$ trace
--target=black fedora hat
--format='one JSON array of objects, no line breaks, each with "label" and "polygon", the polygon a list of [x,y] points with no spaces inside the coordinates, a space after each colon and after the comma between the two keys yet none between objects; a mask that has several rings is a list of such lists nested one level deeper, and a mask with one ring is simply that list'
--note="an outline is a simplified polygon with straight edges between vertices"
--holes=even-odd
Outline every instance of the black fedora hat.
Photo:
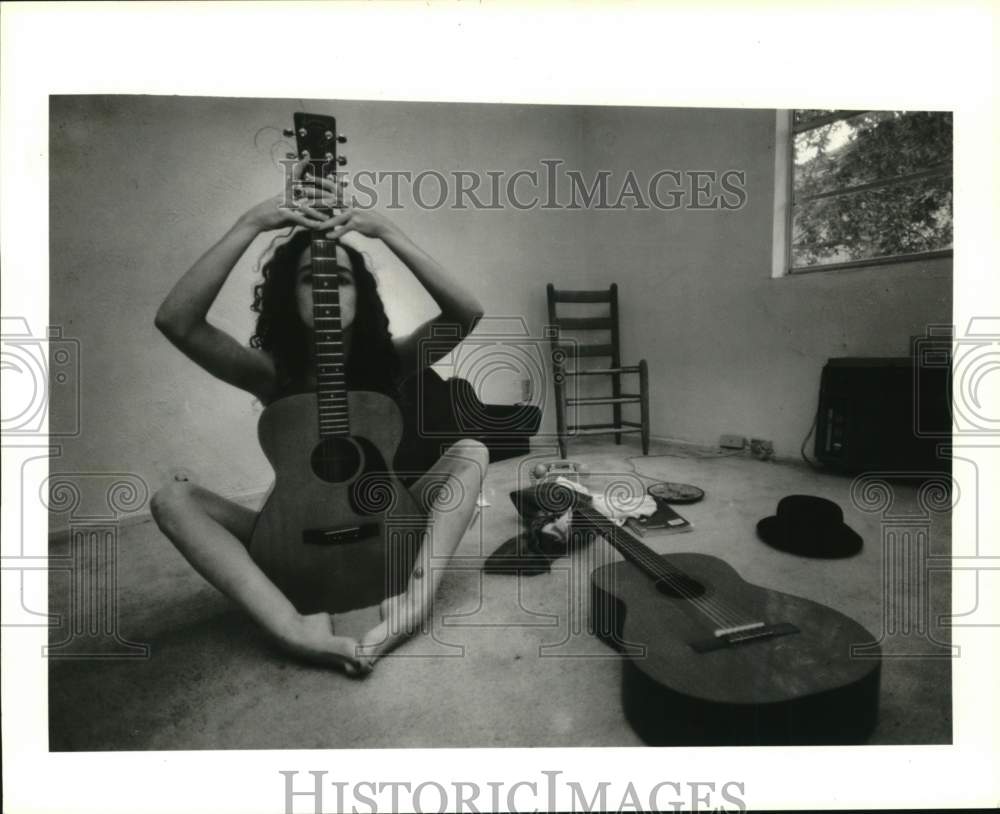
[{"label": "black fedora hat", "polygon": [[843,512],[837,504],[824,498],[807,495],[788,495],[779,501],[775,515],[760,520],[757,525],[758,536],[766,543],[777,549],[802,556],[821,558],[839,558],[851,556],[859,552],[863,544],[862,538],[843,522]]}]

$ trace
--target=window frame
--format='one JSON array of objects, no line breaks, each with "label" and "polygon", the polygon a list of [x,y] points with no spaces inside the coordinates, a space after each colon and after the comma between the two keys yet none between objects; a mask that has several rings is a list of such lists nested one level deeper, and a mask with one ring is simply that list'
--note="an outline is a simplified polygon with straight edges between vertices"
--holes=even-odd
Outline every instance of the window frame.
[{"label": "window frame", "polygon": [[775,199],[774,250],[772,268],[772,277],[797,276],[811,273],[872,267],[917,261],[953,257],[954,248],[882,256],[841,262],[816,264],[796,267],[792,265],[792,235],[795,204],[826,197],[853,194],[862,190],[883,188],[921,178],[942,177],[953,177],[953,161],[945,167],[934,168],[808,196],[800,202],[794,196],[794,157],[795,135],[871,111],[863,110],[845,111],[818,117],[798,126],[794,125],[794,109],[776,110],[775,143]]}]

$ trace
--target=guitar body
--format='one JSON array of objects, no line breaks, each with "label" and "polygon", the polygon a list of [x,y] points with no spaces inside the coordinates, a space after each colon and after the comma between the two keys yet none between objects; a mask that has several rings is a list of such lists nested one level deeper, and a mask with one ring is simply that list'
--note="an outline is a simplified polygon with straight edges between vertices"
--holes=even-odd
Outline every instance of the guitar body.
[{"label": "guitar body", "polygon": [[396,403],[379,393],[347,391],[347,399],[351,417],[351,434],[347,437],[321,437],[317,422],[317,394],[308,392],[279,399],[267,407],[258,422],[258,437],[277,478],[255,525],[250,544],[251,557],[303,614],[322,611],[336,613],[377,604],[386,597],[404,590],[427,521],[415,500],[390,470],[402,432],[402,421]]},{"label": "guitar body", "polygon": [[[877,722],[881,652],[872,634],[848,617],[818,603],[746,583],[726,562],[708,555],[685,553],[656,557],[685,574],[688,582],[658,581],[629,560],[601,567],[592,574],[591,621],[595,634],[630,657],[623,662],[622,698],[626,717],[639,735],[650,745],[863,744]],[[766,627],[734,634],[732,642],[714,635],[731,618],[718,616],[721,603],[740,610],[740,616],[772,624],[772,636]],[[702,609],[708,608],[723,624],[713,623]],[[864,655],[851,656],[852,647],[864,646]]]}]

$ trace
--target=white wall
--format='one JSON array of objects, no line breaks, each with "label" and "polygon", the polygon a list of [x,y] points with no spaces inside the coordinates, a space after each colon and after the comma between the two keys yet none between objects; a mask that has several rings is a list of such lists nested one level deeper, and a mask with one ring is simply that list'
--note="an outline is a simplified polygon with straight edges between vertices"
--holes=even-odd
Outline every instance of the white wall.
[{"label": "white wall", "polygon": [[[272,475],[256,443],[258,407],[251,397],[202,373],[153,329],[154,312],[177,279],[249,206],[281,190],[282,176],[269,157],[277,133],[304,104],[297,100],[82,96],[52,98],[50,134],[51,159],[50,322],[81,343],[82,433],[65,441],[63,455],[52,462],[52,472],[135,472],[154,490],[182,469],[198,482],[228,496],[265,489]],[[556,151],[572,166],[580,164],[579,114],[575,109],[477,105],[326,103],[304,103],[305,109],[336,112],[340,131],[348,134],[348,169],[409,170],[495,169],[510,174]],[[571,277],[587,258],[586,232],[578,213],[552,212],[422,210],[408,206],[388,215],[477,294],[492,316],[478,333],[488,343],[491,330],[512,331],[523,317],[531,334],[538,338],[545,318],[544,280]],[[432,301],[381,244],[361,239],[357,244],[371,253],[394,332],[404,332],[435,313]],[[260,237],[237,265],[208,316],[244,343],[254,330],[250,306],[257,259],[269,240]],[[483,397],[509,403],[520,398],[520,381],[487,358],[463,369],[477,380]],[[70,399],[53,399],[50,417],[54,431],[69,424]]]},{"label": "white wall", "polygon": [[650,365],[653,434],[714,445],[723,431],[773,440],[777,455],[795,456],[815,414],[821,370],[827,358],[841,356],[906,356],[910,335],[923,335],[928,324],[951,323],[951,259],[771,279],[774,172],[774,110],[587,108],[582,116],[587,164],[620,175],[631,169],[642,179],[664,168],[746,172],[747,204],[740,210],[613,212],[593,213],[590,279],[619,281],[624,354],[632,359],[644,354]]},{"label": "white wall", "polygon": [[[774,111],[700,110],[317,102],[305,108],[336,112],[353,170],[537,170],[542,158],[559,158],[588,177],[600,169],[647,178],[659,169],[745,170],[748,201],[739,211],[425,211],[411,205],[389,216],[477,292],[491,317],[476,336],[486,343],[492,330],[512,331],[521,317],[536,338],[545,322],[545,282],[572,289],[619,283],[625,360],[644,355],[651,364],[654,434],[708,444],[727,431],[773,439],[779,455],[794,454],[812,419],[822,363],[832,355],[902,355],[909,337],[934,322],[951,321],[950,261],[771,280]],[[124,471],[139,474],[154,489],[181,469],[221,494],[236,495],[265,488],[271,476],[254,436],[258,411],[250,397],[200,372],[155,332],[152,315],[175,281],[245,208],[280,189],[281,175],[268,158],[277,130],[289,123],[299,100],[196,99],[171,97],[53,97],[51,109],[51,322],[81,342],[82,433],[66,442],[53,471]],[[431,301],[382,248],[369,245],[395,331],[404,331],[434,313]],[[262,237],[235,268],[209,317],[244,342],[252,332],[251,290]],[[520,398],[518,376],[504,369],[503,358],[465,367],[486,399],[511,402]],[[69,401],[52,401],[52,427],[68,422]],[[555,427],[550,409],[544,427]]]}]

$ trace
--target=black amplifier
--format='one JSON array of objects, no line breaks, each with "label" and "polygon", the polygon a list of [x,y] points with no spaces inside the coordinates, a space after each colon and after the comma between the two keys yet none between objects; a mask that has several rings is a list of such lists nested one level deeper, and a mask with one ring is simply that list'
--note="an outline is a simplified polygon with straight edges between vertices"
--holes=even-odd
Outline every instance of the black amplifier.
[{"label": "black amplifier", "polygon": [[950,459],[939,454],[938,445],[950,443],[951,425],[950,362],[934,365],[922,365],[915,356],[900,358],[835,358],[828,361],[822,372],[815,442],[815,457],[829,468],[846,473],[869,471],[932,472],[950,471]]}]

